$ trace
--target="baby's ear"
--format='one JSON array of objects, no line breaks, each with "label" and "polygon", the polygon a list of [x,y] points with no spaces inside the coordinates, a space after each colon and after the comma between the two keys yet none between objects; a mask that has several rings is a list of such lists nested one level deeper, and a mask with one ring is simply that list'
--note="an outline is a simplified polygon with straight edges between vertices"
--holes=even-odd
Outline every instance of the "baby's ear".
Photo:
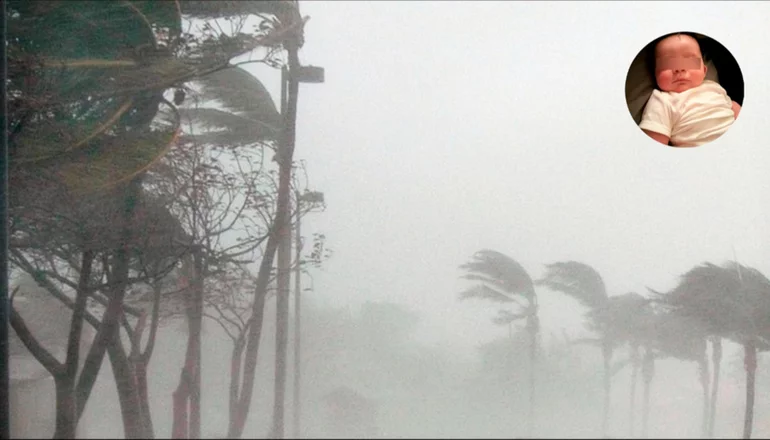
[{"label": "baby's ear", "polygon": [[705,62],[702,61],[703,66],[703,70],[704,76],[708,73],[708,68]]}]

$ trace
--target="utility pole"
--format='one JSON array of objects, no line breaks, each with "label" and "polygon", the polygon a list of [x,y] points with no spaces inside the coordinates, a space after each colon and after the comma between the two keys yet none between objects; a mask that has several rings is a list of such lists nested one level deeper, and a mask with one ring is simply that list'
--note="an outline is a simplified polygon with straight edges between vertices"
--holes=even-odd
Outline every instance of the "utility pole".
[{"label": "utility pole", "polygon": [[300,66],[298,56],[299,42],[291,37],[284,42],[288,57],[288,68],[282,69],[281,113],[283,117],[283,130],[277,156],[279,167],[279,179],[277,203],[277,218],[284,220],[277,226],[279,239],[277,254],[276,354],[275,367],[273,429],[272,433],[275,439],[284,439],[285,400],[287,361],[290,280],[291,248],[291,206],[290,197],[293,153],[295,148],[298,88],[299,82],[312,83],[322,83],[324,79],[324,70],[316,66]]},{"label": "utility pole", "polygon": [[278,152],[279,172],[279,181],[277,207],[281,214],[282,224],[277,225],[279,238],[277,255],[276,345],[273,426],[273,438],[284,439],[284,429],[287,345],[288,341],[288,327],[290,268],[290,249],[291,245],[290,224],[290,182],[294,144],[298,83],[293,74],[298,66],[297,46],[294,41],[286,43],[289,60],[289,67],[282,69],[281,113],[284,125]]},{"label": "utility pole", "polygon": [[302,411],[301,390],[301,368],[302,364],[301,359],[301,343],[302,339],[301,328],[302,315],[301,304],[302,291],[301,284],[301,263],[302,240],[301,235],[302,203],[306,203],[308,206],[315,205],[319,205],[323,206],[324,200],[323,193],[318,191],[306,192],[301,195],[298,190],[295,190],[295,198],[297,201],[295,234],[296,248],[295,285],[294,342],[294,363],[293,370],[294,374],[293,395],[293,428],[294,438],[301,439],[301,415]]}]

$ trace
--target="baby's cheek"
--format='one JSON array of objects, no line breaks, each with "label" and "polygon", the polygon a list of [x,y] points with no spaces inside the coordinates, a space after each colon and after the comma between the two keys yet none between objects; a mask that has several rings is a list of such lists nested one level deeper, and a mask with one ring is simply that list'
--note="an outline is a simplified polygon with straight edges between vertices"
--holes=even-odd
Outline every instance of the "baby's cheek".
[{"label": "baby's cheek", "polygon": [[672,79],[672,75],[671,71],[663,71],[656,74],[656,80],[659,88],[666,89],[670,87]]}]

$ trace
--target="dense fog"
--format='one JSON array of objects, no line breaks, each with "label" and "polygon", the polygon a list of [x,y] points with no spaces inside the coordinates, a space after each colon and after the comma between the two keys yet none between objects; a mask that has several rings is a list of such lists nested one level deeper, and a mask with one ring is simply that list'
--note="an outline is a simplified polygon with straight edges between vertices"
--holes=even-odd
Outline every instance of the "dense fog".
[{"label": "dense fog", "polygon": [[[230,394],[234,348],[242,343],[244,362],[237,374],[247,378],[249,344],[259,341],[251,402],[241,438],[274,438],[278,315],[286,326],[284,438],[702,438],[737,438],[746,432],[748,368],[757,357],[751,437],[770,437],[770,264],[768,190],[767,118],[761,103],[770,101],[770,86],[762,81],[770,63],[770,51],[761,39],[770,13],[769,3],[616,2],[427,2],[299,1],[300,14],[306,17],[300,63],[325,68],[323,84],[300,84],[296,100],[296,132],[291,202],[307,208],[301,220],[302,258],[286,257],[301,266],[301,314],[294,309],[296,271],[292,269],[287,316],[275,309],[282,271],[265,272],[263,317],[257,339],[236,340],[232,334],[251,332],[252,305],[260,288],[260,265],[270,245],[267,225],[278,213],[280,152],[281,133],[261,131],[281,122],[281,45],[239,53],[230,63],[249,62],[257,52],[271,62],[243,64],[241,69],[260,81],[250,89],[226,89],[243,77],[185,83],[188,100],[163,115],[193,115],[174,140],[180,144],[224,134],[259,137],[260,153],[217,152],[208,166],[235,173],[231,181],[213,172],[212,185],[242,183],[243,193],[213,202],[209,215],[179,217],[182,231],[171,245],[222,226],[200,226],[222,211],[223,226],[242,205],[256,218],[198,246],[210,246],[211,277],[199,283],[204,300],[200,346],[200,437],[227,438],[231,421]],[[633,123],[623,94],[628,68],[639,51],[657,36],[680,30],[704,32],[728,48],[740,65],[747,93],[740,117],[725,135],[706,146],[681,150],[655,144]],[[146,369],[149,416],[155,438],[171,438],[180,375],[189,361],[189,318],[174,291],[195,288],[196,253],[188,254],[157,285],[164,293],[154,349]],[[58,264],[60,280],[32,266],[48,264],[44,253],[19,245],[11,258],[11,289],[19,287],[13,304],[32,332],[63,363],[72,313],[30,276],[49,276],[73,300],[86,250]],[[11,330],[11,433],[26,438],[53,436],[57,406],[54,381]],[[124,420],[111,351],[106,354],[76,430],[79,438],[124,438]],[[126,355],[132,356],[128,325],[146,345],[154,285],[146,280],[127,288],[125,322],[118,322]],[[160,172],[146,183],[173,213],[186,211],[174,202],[188,187]],[[195,93],[212,108],[240,109],[256,103],[272,110],[236,113],[240,126],[221,115],[193,126]],[[295,322],[301,318],[301,372],[299,432],[295,432]],[[92,279],[118,280],[111,258],[101,259],[98,248]],[[192,160],[183,147],[173,147],[158,167]],[[111,295],[89,299],[87,309],[101,320]],[[85,324],[79,362],[82,368],[96,330]],[[154,236],[165,216],[140,224],[140,235]],[[688,292],[700,294],[701,310],[682,299]],[[235,255],[246,236],[254,238],[254,249]],[[25,187],[27,200],[54,196]],[[320,202],[300,201],[301,192],[322,196]],[[101,215],[89,211],[81,215],[89,221]],[[164,90],[169,105],[175,90]]]}]

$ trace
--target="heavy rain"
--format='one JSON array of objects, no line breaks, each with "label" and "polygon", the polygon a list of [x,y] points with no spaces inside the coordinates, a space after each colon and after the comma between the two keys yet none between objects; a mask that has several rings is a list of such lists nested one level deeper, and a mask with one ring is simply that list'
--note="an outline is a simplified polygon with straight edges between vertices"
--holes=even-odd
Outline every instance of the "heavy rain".
[{"label": "heavy rain", "polygon": [[[737,2],[203,1],[71,1],[7,0],[3,5],[6,42],[7,284],[1,438],[767,438],[770,430],[770,250],[768,119],[761,102],[770,102],[770,49],[764,40],[770,2]],[[688,31],[703,53],[687,61],[687,70],[703,67],[706,80],[721,84],[739,109],[724,135],[692,149],[659,144],[639,128],[640,119],[659,72],[643,63],[658,37]]]}]

